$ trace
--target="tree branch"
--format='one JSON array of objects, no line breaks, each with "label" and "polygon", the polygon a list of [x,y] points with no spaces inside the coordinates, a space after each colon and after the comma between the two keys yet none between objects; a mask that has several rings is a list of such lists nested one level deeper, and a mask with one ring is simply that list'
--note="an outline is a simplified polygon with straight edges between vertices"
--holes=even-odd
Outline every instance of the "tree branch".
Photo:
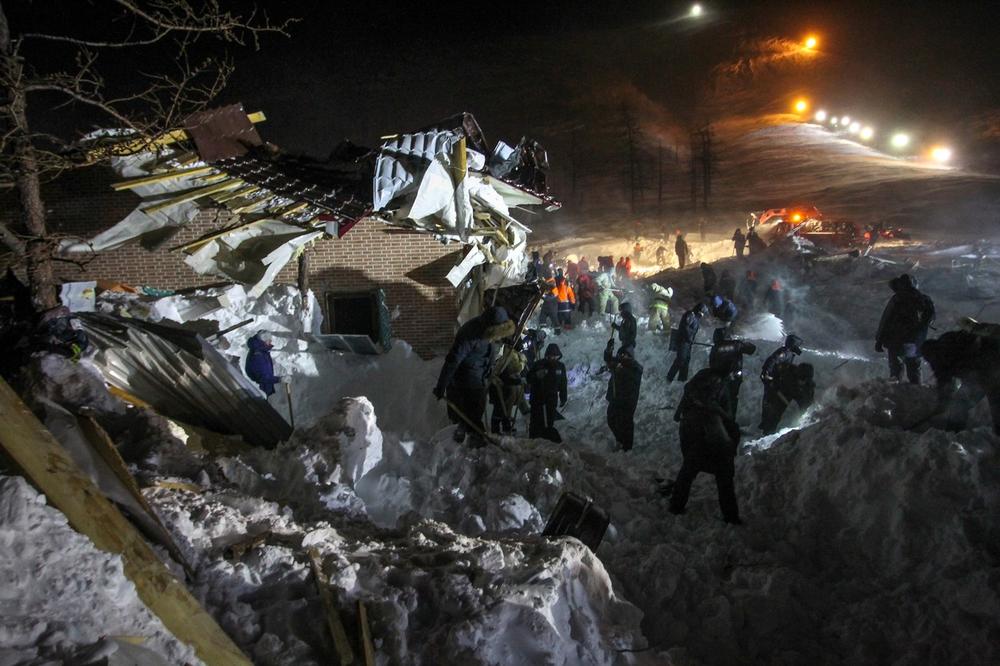
[{"label": "tree branch", "polygon": [[19,255],[23,255],[25,250],[25,243],[13,232],[8,228],[4,222],[0,221],[0,240],[16,254]]}]

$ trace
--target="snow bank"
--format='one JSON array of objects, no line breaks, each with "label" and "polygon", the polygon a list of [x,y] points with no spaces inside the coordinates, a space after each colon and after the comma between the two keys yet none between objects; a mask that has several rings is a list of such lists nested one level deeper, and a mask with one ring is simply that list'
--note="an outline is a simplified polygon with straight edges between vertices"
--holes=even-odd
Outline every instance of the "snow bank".
[{"label": "snow bank", "polygon": [[[20,477],[0,476],[0,549],[5,554],[0,560],[0,660],[4,664],[26,663],[64,663],[96,663],[98,655],[109,656],[119,651],[135,651],[114,641],[104,640],[108,636],[142,637],[144,647],[172,663],[201,664],[191,648],[179,642],[137,596],[134,586],[124,574],[120,557],[100,551],[85,537],[70,528],[63,513],[46,505],[45,498]],[[149,660],[141,663],[161,663]]]}]

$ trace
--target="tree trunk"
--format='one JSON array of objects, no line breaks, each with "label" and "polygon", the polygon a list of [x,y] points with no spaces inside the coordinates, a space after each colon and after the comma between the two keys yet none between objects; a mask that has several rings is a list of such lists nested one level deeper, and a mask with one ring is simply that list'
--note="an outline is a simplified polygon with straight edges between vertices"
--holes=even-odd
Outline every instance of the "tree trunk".
[{"label": "tree trunk", "polygon": [[55,307],[58,303],[52,264],[53,244],[47,233],[45,208],[41,196],[37,157],[29,136],[25,92],[22,86],[23,68],[21,61],[12,52],[6,15],[0,4],[0,51],[4,80],[4,91],[8,104],[1,109],[6,131],[10,137],[10,157],[13,164],[16,187],[18,192],[23,223],[30,237],[25,247],[26,270],[34,309],[39,312]]}]

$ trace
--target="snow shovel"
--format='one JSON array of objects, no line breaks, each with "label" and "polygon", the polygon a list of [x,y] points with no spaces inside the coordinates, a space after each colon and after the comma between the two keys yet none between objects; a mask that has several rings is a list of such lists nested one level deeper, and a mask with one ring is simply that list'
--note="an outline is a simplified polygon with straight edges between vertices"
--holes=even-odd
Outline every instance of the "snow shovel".
[{"label": "snow shovel", "polygon": [[480,426],[476,424],[468,417],[452,402],[446,398],[443,399],[445,403],[453,412],[459,416],[462,421],[484,440],[497,446],[503,449],[498,439],[494,438],[491,434],[487,434]]},{"label": "snow shovel", "polygon": [[290,387],[290,382],[286,381],[284,383],[289,415],[289,424],[294,431],[295,425],[294,416],[291,392]]}]

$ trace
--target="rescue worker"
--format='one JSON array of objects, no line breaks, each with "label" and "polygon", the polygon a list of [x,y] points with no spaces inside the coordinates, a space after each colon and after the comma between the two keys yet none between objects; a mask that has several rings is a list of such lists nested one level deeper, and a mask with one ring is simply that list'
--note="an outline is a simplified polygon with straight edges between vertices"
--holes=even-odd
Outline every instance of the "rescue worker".
[{"label": "rescue worker", "polygon": [[683,461],[670,496],[669,511],[675,515],[684,514],[692,483],[700,472],[710,473],[715,477],[720,508],[725,522],[738,525],[742,524],[735,494],[735,470],[734,459],[738,448],[740,433],[738,425],[732,417],[733,410],[728,401],[729,392],[724,371],[710,367],[701,370],[686,384],[682,398],[675,412],[674,420],[680,423],[679,435]]},{"label": "rescue worker", "polygon": [[567,260],[565,275],[567,279],[571,284],[576,282],[579,276],[579,263]]},{"label": "rescue worker", "polygon": [[553,262],[554,252],[550,250],[545,253],[542,259],[542,266],[541,277],[544,279],[550,279],[554,277],[554,268]]},{"label": "rescue worker", "polygon": [[767,311],[779,318],[783,316],[784,310],[783,294],[782,287],[780,280],[774,279],[765,293],[764,298],[764,306]]},{"label": "rescue worker", "polygon": [[608,403],[607,414],[607,421],[618,445],[624,451],[632,450],[634,434],[634,414],[638,403],[643,367],[635,361],[631,348],[621,347],[617,355],[613,354],[614,342],[612,338],[604,350],[604,361],[610,371],[610,375],[606,397]]},{"label": "rescue worker", "polygon": [[275,393],[275,385],[281,380],[274,375],[273,362],[270,352],[273,346],[272,335],[269,331],[262,330],[250,337],[247,341],[249,352],[246,358],[244,367],[247,376],[258,385],[267,397]]},{"label": "rescue worker", "polygon": [[538,251],[531,251],[531,258],[528,265],[525,278],[527,282],[534,282],[540,279],[543,279],[544,267]]},{"label": "rescue worker", "polygon": [[613,323],[612,328],[618,331],[621,349],[628,349],[631,355],[634,356],[636,343],[637,331],[637,321],[632,312],[632,308],[630,302],[623,302],[619,307],[619,312],[621,319],[620,323]]},{"label": "rescue worker", "polygon": [[669,308],[673,293],[672,287],[664,287],[655,283],[650,286],[653,294],[649,307],[649,318],[648,327],[650,331],[662,330],[669,331],[671,327]]},{"label": "rescue worker", "polygon": [[682,381],[686,381],[688,376],[692,346],[695,341],[702,319],[709,309],[704,303],[698,303],[681,317],[676,333],[672,333],[671,348],[677,353],[667,375],[667,381],[672,382],[676,376]]},{"label": "rescue worker", "polygon": [[747,233],[746,239],[748,248],[751,255],[755,255],[763,251],[767,248],[767,244],[759,236],[755,228],[751,228]]},{"label": "rescue worker", "polygon": [[690,251],[689,247],[682,234],[678,229],[676,236],[675,245],[675,253],[677,257],[679,269],[683,269],[688,262]]},{"label": "rescue worker", "polygon": [[597,313],[602,316],[608,312],[608,308],[611,307],[613,312],[618,310],[619,300],[615,294],[616,286],[611,268],[606,268],[598,274],[595,281],[597,285]]},{"label": "rescue worker", "polygon": [[771,354],[763,364],[762,371],[760,376],[764,386],[761,422],[759,427],[765,436],[775,432],[782,416],[789,403],[795,396],[784,395],[783,389],[783,382],[789,382],[795,372],[793,368],[796,356],[802,353],[802,339],[792,334],[787,336],[784,345]]},{"label": "rescue worker", "polygon": [[467,431],[472,430],[474,442],[478,439],[476,430],[482,431],[487,398],[487,386],[492,373],[495,354],[495,342],[514,334],[515,325],[503,307],[495,305],[461,326],[446,357],[433,393],[437,399],[447,397],[449,419],[458,425],[454,435],[455,441],[463,442]]},{"label": "rescue worker", "polygon": [[666,248],[662,244],[657,247],[656,252],[656,262],[659,266],[663,266],[666,262]]},{"label": "rescue worker", "polygon": [[875,348],[877,352],[887,351],[891,379],[901,380],[904,363],[908,380],[915,385],[921,382],[921,363],[920,348],[926,338],[928,329],[935,318],[935,306],[930,298],[918,290],[916,280],[907,274],[903,274],[889,281],[890,287],[894,293],[884,309],[877,332]]},{"label": "rescue worker", "polygon": [[711,311],[713,316],[728,325],[732,323],[736,318],[738,314],[738,309],[733,302],[719,295],[712,296],[711,304],[712,302]]},{"label": "rescue worker", "polygon": [[623,256],[619,258],[619,259],[615,267],[615,276],[620,282],[624,281],[627,277],[625,257]]},{"label": "rescue worker", "polygon": [[560,330],[559,313],[559,299],[555,278],[549,278],[544,281],[546,289],[542,296],[542,301],[540,309],[538,326],[550,325],[558,334]]},{"label": "rescue worker", "polygon": [[709,367],[723,372],[731,411],[730,415],[734,420],[737,414],[740,388],[742,383],[743,373],[743,356],[756,353],[756,345],[737,339],[728,337],[728,328],[719,326],[713,333],[713,345],[709,357]]},{"label": "rescue worker", "polygon": [[742,232],[740,228],[737,227],[732,237],[734,244],[735,252],[737,257],[742,259],[744,256],[744,250],[747,242],[747,238]]},{"label": "rescue worker", "polygon": [[703,290],[706,295],[710,296],[714,294],[717,281],[716,273],[710,264],[703,262],[700,265],[703,282]]},{"label": "rescue worker", "polygon": [[565,366],[561,361],[562,354],[558,346],[554,342],[546,348],[544,359],[535,364],[528,375],[528,381],[530,393],[530,409],[529,438],[543,438],[558,443],[563,440],[555,427],[555,422],[564,418],[558,413],[557,408],[565,406],[567,399],[567,375]]},{"label": "rescue worker", "polygon": [[491,432],[498,434],[511,434],[514,429],[514,410],[520,406],[524,399],[524,394],[526,359],[522,351],[513,348],[506,357],[506,364],[492,377],[489,393],[490,402],[493,407],[491,418]]},{"label": "rescue worker", "polygon": [[593,314],[595,310],[595,291],[596,287],[593,276],[586,272],[582,272],[577,281],[577,288],[576,292],[578,309],[585,319],[589,319]]},{"label": "rescue worker", "polygon": [[984,394],[988,401],[995,435],[1000,435],[1000,325],[981,323],[966,317],[960,324],[962,330],[946,332],[938,338],[925,341],[921,348],[923,356],[933,370],[938,388],[938,406],[936,413],[945,413],[946,420],[945,427],[952,430],[960,430],[966,427],[969,413],[982,399]]},{"label": "rescue worker", "polygon": [[735,302],[736,282],[731,272],[727,269],[723,269],[718,282],[717,293],[727,299]]},{"label": "rescue worker", "polygon": [[737,305],[744,310],[751,311],[755,308],[758,283],[756,272],[748,270],[743,280],[740,285],[736,300]]},{"label": "rescue worker", "polygon": [[641,261],[641,257],[643,248],[639,240],[636,240],[633,249],[633,253],[635,257],[637,262]]},{"label": "rescue worker", "polygon": [[523,338],[521,345],[525,358],[526,366],[526,370],[530,370],[531,368],[539,358],[541,349],[545,342],[547,336],[544,330],[540,329],[528,329]]},{"label": "rescue worker", "polygon": [[572,327],[571,315],[576,305],[576,298],[574,290],[566,278],[561,276],[556,278],[556,283],[554,290],[558,303],[558,320],[563,329],[568,330]]},{"label": "rescue worker", "polygon": [[581,257],[578,263],[578,270],[580,275],[588,274],[590,270],[589,263],[585,256],[581,256]]}]

